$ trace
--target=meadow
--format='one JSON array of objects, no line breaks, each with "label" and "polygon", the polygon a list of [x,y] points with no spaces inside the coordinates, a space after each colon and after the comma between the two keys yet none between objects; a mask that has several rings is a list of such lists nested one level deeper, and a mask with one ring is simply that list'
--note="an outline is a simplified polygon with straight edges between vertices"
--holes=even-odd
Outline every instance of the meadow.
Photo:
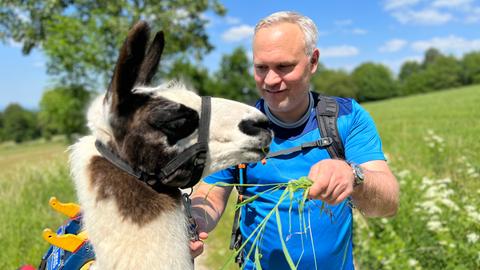
[{"label": "meadow", "polygon": [[[401,195],[400,208],[397,216],[391,219],[365,219],[357,212],[355,216],[355,258],[358,269],[480,269],[480,144],[478,140],[480,132],[480,85],[438,92],[363,104],[374,118],[383,141],[383,147],[389,162],[401,185]],[[66,143],[60,142],[35,142],[21,145],[3,144],[0,148],[0,269],[14,269],[24,263],[37,265],[48,246],[41,238],[41,231],[46,227],[56,228],[65,218],[48,207],[48,200],[51,195],[65,201],[75,201],[75,195],[67,168]],[[207,242],[207,252],[203,261],[207,269],[219,269],[231,253],[228,249],[233,212],[234,195],[228,209],[217,229],[211,233]]]}]

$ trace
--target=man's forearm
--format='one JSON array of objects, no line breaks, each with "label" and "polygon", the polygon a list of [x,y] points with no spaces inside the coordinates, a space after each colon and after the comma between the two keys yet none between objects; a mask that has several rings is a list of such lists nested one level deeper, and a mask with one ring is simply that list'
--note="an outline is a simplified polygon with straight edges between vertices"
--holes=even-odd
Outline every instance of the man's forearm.
[{"label": "man's forearm", "polygon": [[197,219],[205,220],[204,229],[207,233],[214,229],[218,222],[225,209],[225,205],[229,195],[231,191],[231,187],[213,187],[210,185],[202,183],[195,191],[191,196],[192,204],[192,215]]},{"label": "man's forearm", "polygon": [[365,179],[364,183],[354,188],[352,195],[352,199],[355,206],[367,217],[385,217],[394,216],[398,210],[399,196],[399,187],[394,175],[388,170],[388,172],[382,171],[377,171],[365,169],[364,173],[365,175]]}]

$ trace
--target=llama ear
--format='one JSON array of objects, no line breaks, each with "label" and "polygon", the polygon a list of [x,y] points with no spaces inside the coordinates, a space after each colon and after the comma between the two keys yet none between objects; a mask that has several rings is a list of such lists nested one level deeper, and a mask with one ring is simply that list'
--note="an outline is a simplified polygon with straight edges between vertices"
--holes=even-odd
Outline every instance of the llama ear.
[{"label": "llama ear", "polygon": [[154,39],[149,47],[140,69],[136,84],[141,85],[149,85],[158,68],[158,66],[164,47],[164,35],[163,31],[156,32],[156,34]]},{"label": "llama ear", "polygon": [[122,111],[128,105],[132,95],[133,95],[132,90],[137,80],[139,70],[145,55],[145,50],[149,37],[149,27],[146,22],[140,21],[133,26],[128,33],[128,35],[120,50],[119,55],[111,81],[108,89],[107,98],[111,99],[111,105],[113,110],[117,112]]}]

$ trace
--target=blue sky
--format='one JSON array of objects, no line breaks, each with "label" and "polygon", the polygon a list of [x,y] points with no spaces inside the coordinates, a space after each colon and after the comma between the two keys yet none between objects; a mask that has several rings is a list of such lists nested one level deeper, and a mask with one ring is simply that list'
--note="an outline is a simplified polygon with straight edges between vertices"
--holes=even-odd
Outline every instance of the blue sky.
[{"label": "blue sky", "polygon": [[[466,52],[480,49],[480,0],[393,0],[371,1],[347,0],[325,1],[304,0],[228,1],[224,0],[220,2],[228,9],[226,16],[220,17],[208,12],[203,15],[210,21],[207,30],[215,50],[206,56],[203,63],[212,72],[216,70],[222,55],[231,52],[235,47],[242,46],[251,54],[251,40],[254,26],[258,20],[276,11],[285,10],[297,11],[312,18],[317,25],[320,33],[318,43],[320,50],[320,61],[329,68],[350,71],[361,63],[371,61],[388,65],[395,73],[406,60],[421,60],[426,49],[433,46],[445,53],[460,57]],[[0,110],[13,101],[29,108],[37,108],[43,91],[50,83],[45,71],[45,59],[40,51],[34,50],[29,56],[22,56],[19,44],[0,44]]]}]

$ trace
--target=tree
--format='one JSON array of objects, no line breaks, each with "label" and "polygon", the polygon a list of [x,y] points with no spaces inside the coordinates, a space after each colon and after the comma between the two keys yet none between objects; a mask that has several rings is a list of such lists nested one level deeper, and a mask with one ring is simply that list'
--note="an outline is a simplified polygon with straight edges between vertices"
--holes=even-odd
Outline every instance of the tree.
[{"label": "tree", "polygon": [[402,82],[406,80],[411,76],[421,71],[422,69],[422,67],[418,62],[414,61],[406,61],[406,62],[402,64],[399,75],[399,80]]},{"label": "tree", "polygon": [[213,10],[216,14],[223,15],[225,11],[224,7],[216,0],[190,1],[142,1],[132,0],[104,1],[86,0],[78,1],[64,0],[52,1],[36,0],[26,1],[0,0],[0,40],[5,41],[11,39],[22,44],[22,51],[26,54],[30,53],[33,48],[40,48],[48,56],[47,69],[49,73],[73,84],[82,84],[98,81],[98,78],[109,79],[113,69],[118,50],[130,26],[135,22],[141,19],[148,20],[156,30],[164,29],[167,42],[163,57],[167,58],[180,54],[191,54],[199,59],[213,48],[208,39],[205,29],[207,21],[202,15],[206,10]]},{"label": "tree", "polygon": [[435,48],[429,48],[425,53],[423,64],[422,63],[423,68],[426,68],[431,65],[435,63],[437,60],[443,56],[439,50]]},{"label": "tree", "polygon": [[357,90],[356,86],[351,77],[347,72],[340,70],[329,70],[324,68],[324,69],[316,73],[312,79],[312,83],[315,90],[321,93],[328,95],[332,95],[336,96],[345,97],[357,98]]},{"label": "tree", "polygon": [[172,63],[170,70],[163,76],[169,79],[174,79],[182,82],[190,86],[194,89],[201,95],[217,95],[215,94],[212,86],[214,83],[210,77],[207,69],[203,67],[199,64],[194,64],[189,60],[185,58],[178,58]]},{"label": "tree", "polygon": [[68,139],[71,139],[72,135],[79,132],[81,134],[86,132],[86,119],[85,115],[87,105],[90,101],[91,93],[84,89],[82,86],[75,86],[60,87],[49,90],[44,93],[40,102],[39,120],[44,132],[44,136],[48,137],[54,134],[65,134]]},{"label": "tree", "polygon": [[427,87],[430,91],[450,88],[457,87],[461,85],[461,67],[459,61],[455,57],[451,56],[438,56],[434,63],[429,64],[425,70],[427,78],[428,83]]},{"label": "tree", "polygon": [[241,47],[237,47],[230,55],[223,55],[219,70],[215,73],[215,77],[217,84],[217,88],[215,92],[222,97],[236,100],[251,104],[255,101],[258,97],[253,76],[250,71],[252,66],[246,53],[245,49]]},{"label": "tree", "polygon": [[36,138],[40,136],[40,130],[37,124],[36,114],[23,108],[20,104],[12,103],[7,106],[3,114],[3,132],[5,140],[13,140],[17,143]]},{"label": "tree", "polygon": [[0,112],[0,142],[4,140],[4,121],[3,112]]},{"label": "tree", "polygon": [[475,84],[480,83],[480,51],[476,51],[478,52],[471,52],[464,55],[461,61],[462,72],[462,76],[461,74],[463,84]]},{"label": "tree", "polygon": [[352,73],[352,77],[353,81],[358,89],[358,101],[364,101],[379,100],[389,98],[397,95],[397,86],[391,71],[385,66],[381,64],[369,63],[364,63],[354,69]]}]

